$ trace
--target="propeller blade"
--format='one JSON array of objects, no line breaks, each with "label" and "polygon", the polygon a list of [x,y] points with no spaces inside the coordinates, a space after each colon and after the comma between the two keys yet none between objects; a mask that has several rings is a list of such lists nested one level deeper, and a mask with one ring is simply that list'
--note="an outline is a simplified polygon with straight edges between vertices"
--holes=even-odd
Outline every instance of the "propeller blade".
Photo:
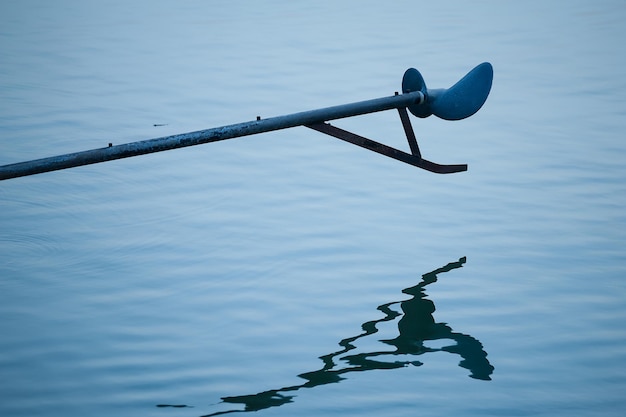
[{"label": "propeller blade", "polygon": [[426,96],[423,103],[411,105],[407,108],[417,117],[424,118],[433,114],[438,117],[447,120],[459,120],[469,117],[478,111],[487,99],[492,85],[493,75],[493,69],[490,63],[486,62],[477,66],[473,69],[454,85],[448,89],[428,89],[419,71],[413,68],[408,69],[404,75],[402,85],[403,93],[420,91]]}]

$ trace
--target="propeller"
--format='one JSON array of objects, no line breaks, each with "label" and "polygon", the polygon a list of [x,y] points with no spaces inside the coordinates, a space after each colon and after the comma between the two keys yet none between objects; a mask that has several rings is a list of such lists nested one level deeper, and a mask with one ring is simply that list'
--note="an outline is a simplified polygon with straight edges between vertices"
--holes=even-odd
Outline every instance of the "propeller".
[{"label": "propeller", "polygon": [[419,91],[423,93],[425,98],[422,102],[408,106],[409,111],[417,117],[424,118],[433,115],[446,120],[458,120],[466,118],[474,114],[482,107],[488,96],[492,85],[493,75],[493,69],[490,63],[484,62],[473,69],[449,89],[428,89],[420,72],[413,68],[408,69],[403,76],[402,85],[403,94]]},{"label": "propeller", "polygon": [[[405,72],[402,82],[402,95],[397,93],[391,96],[262,119],[258,115],[256,120],[191,132],[128,143],[96,149],[0,166],[0,180],[14,178],[152,153],[300,126],[305,126],[403,162],[437,173],[449,173],[467,170],[467,165],[439,165],[422,158],[408,116],[407,109],[416,116],[423,118],[433,115],[448,120],[459,120],[471,116],[481,108],[489,95],[493,78],[493,68],[487,61],[477,66],[449,89],[438,89],[428,90],[421,74],[416,69],[410,68]],[[392,109],[398,110],[411,150],[411,155],[396,149],[330,125],[328,121]]]}]

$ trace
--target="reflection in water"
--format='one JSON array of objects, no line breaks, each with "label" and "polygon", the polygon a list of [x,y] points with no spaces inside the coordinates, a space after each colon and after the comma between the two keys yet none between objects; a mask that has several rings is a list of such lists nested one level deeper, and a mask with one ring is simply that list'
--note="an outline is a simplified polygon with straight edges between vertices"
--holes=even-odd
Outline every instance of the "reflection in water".
[{"label": "reflection in water", "polygon": [[[255,411],[290,403],[294,397],[291,393],[303,388],[310,388],[321,385],[339,382],[345,378],[341,375],[351,372],[402,368],[409,365],[420,366],[422,362],[415,360],[393,360],[400,355],[420,355],[430,352],[443,351],[459,355],[461,359],[459,366],[468,370],[471,378],[489,381],[494,368],[489,362],[480,342],[471,336],[455,332],[446,323],[436,323],[433,315],[436,305],[430,300],[426,299],[425,286],[437,281],[438,274],[462,267],[467,258],[463,258],[423,275],[420,283],[415,286],[402,290],[413,297],[409,300],[392,302],[381,305],[377,308],[386,315],[382,318],[362,324],[363,333],[342,340],[338,343],[343,349],[320,357],[324,364],[321,369],[298,375],[307,381],[303,384],[284,387],[249,395],[222,397],[223,403],[244,404],[244,410],[231,410],[215,412],[204,417],[229,413]],[[392,348],[366,353],[346,354],[357,347],[352,343],[361,338],[378,332],[376,324],[393,320],[402,315],[398,323],[399,334],[396,338],[380,341]],[[425,341],[446,340],[452,343],[440,348],[433,348],[424,346]],[[392,309],[393,304],[400,304],[401,313]]]}]

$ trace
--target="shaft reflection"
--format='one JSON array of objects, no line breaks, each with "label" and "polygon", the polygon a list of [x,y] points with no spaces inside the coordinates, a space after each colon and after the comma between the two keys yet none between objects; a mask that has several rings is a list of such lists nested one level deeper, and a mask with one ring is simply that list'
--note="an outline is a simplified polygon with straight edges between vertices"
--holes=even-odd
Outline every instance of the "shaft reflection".
[{"label": "shaft reflection", "polygon": [[[258,411],[292,402],[294,392],[302,388],[311,388],[321,385],[339,382],[344,379],[343,375],[352,372],[402,368],[410,365],[419,366],[423,363],[417,360],[398,360],[407,356],[411,359],[416,356],[431,352],[444,351],[461,356],[459,366],[468,370],[470,377],[482,380],[489,380],[494,368],[489,362],[481,343],[470,335],[455,332],[446,323],[437,323],[433,316],[435,309],[434,303],[426,297],[424,287],[437,281],[437,275],[463,266],[466,261],[464,257],[456,261],[423,275],[421,282],[414,286],[403,290],[403,293],[413,296],[409,300],[390,302],[377,307],[385,316],[362,324],[362,333],[342,340],[338,343],[343,349],[320,357],[324,364],[321,369],[300,374],[306,383],[260,392],[256,394],[222,397],[223,403],[244,405],[244,409],[226,410],[206,415],[205,417],[237,412]],[[353,343],[362,338],[378,332],[377,324],[392,321],[400,316],[398,327],[399,335],[393,339],[381,340],[388,348],[366,353],[348,354],[357,347]],[[444,347],[434,348],[425,346],[425,342],[439,341]],[[393,309],[398,303],[402,313]]]}]

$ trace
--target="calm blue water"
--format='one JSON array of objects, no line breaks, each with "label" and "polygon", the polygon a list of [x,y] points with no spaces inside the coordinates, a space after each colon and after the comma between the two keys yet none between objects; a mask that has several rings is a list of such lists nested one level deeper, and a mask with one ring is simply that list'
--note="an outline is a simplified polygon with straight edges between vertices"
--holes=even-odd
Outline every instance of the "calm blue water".
[{"label": "calm blue water", "polygon": [[[430,87],[449,87],[479,62],[490,61],[496,74],[487,104],[474,117],[458,122],[412,119],[424,157],[439,163],[469,163],[469,172],[438,176],[301,128],[0,182],[0,416],[200,416],[247,410],[259,416],[442,416],[623,416],[626,409],[626,150],[625,5],[620,1],[333,2],[159,1],[2,1],[0,7],[0,165],[150,138],[390,95],[399,90],[402,75],[408,67],[418,67]],[[335,122],[339,126],[402,149],[408,149],[395,111]]]}]

